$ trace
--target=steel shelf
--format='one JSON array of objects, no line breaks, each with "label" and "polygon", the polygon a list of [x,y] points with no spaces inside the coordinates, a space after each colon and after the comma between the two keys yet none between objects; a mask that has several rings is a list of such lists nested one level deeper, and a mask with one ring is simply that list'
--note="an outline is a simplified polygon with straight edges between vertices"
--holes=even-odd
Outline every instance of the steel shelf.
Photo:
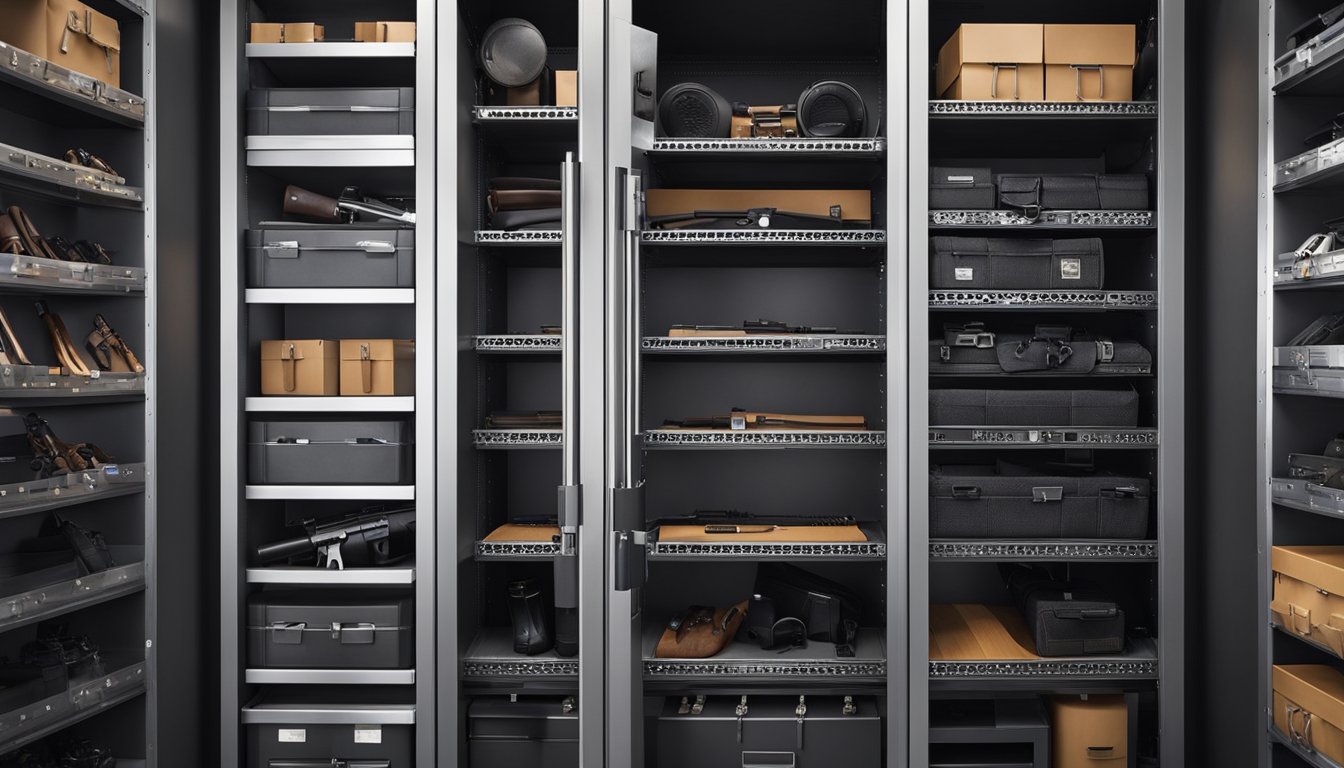
[{"label": "steel shelf", "polygon": [[1289,637],[1304,644],[1322,652],[1336,659],[1341,658],[1332,648],[1310,637],[1301,635],[1286,628],[1275,619],[1271,612],[1270,621],[1270,626],[1278,633],[1284,636]]},{"label": "steel shelf", "polygon": [[474,349],[479,352],[489,354],[549,354],[562,352],[563,346],[563,337],[558,334],[497,334],[495,335],[477,335],[473,341]]},{"label": "steel shelf", "polygon": [[929,558],[936,561],[965,562],[1040,562],[1051,561],[1076,562],[1157,562],[1157,541],[1147,540],[973,540],[931,539],[929,543]]},{"label": "steel shelf", "polygon": [[144,4],[138,0],[112,0],[123,7],[143,17],[148,17],[149,13]]},{"label": "steel shelf", "polygon": [[560,554],[560,546],[558,542],[538,541],[527,542],[521,541],[493,541],[477,540],[474,547],[474,559],[483,562],[511,562],[550,561]]},{"label": "steel shelf", "polygon": [[63,615],[143,590],[147,584],[143,559],[143,548],[119,547],[113,556],[135,550],[140,561],[117,566],[97,573],[32,589],[22,593],[0,597],[0,632],[5,632],[40,621]]},{"label": "steel shelf", "polygon": [[855,657],[839,657],[833,643],[811,640],[806,647],[785,652],[763,651],[754,643],[734,641],[714,657],[698,659],[654,658],[653,651],[663,631],[662,625],[647,621],[643,639],[644,658],[643,665],[645,681],[673,681],[700,684],[722,684],[763,683],[797,686],[802,679],[810,683],[832,681],[885,683],[887,669],[885,632],[874,628],[860,628],[855,641]]},{"label": "steel shelf", "polygon": [[246,58],[291,58],[350,59],[385,58],[414,58],[416,54],[416,43],[325,42],[312,43],[246,43],[244,49]]},{"label": "steel shelf", "polygon": [[882,137],[845,139],[783,138],[700,139],[656,139],[646,154],[656,157],[681,158],[750,157],[815,157],[869,160],[878,160],[885,156],[886,140]]},{"label": "steel shelf", "polygon": [[[1296,397],[1308,397],[1332,399],[1344,399],[1344,391],[1326,391],[1306,386],[1301,387],[1281,386],[1272,386],[1272,394]],[[1296,378],[1296,372],[1290,375],[1290,379]]]},{"label": "steel shelf", "polygon": [[146,662],[140,661],[87,681],[71,685],[68,691],[0,715],[0,753],[8,752],[62,730],[141,695],[145,692]]},{"label": "steel shelf", "polygon": [[754,333],[749,335],[714,337],[701,336],[643,337],[640,348],[647,354],[813,354],[819,353],[840,354],[868,354],[886,352],[886,337],[881,335],[858,335],[838,334],[816,335],[775,335]]},{"label": "steel shelf", "polygon": [[250,304],[314,304],[333,305],[356,304],[415,304],[415,288],[375,288],[367,289],[355,288],[271,289],[249,288],[244,290],[244,302]]},{"label": "steel shelf", "polygon": [[882,448],[886,446],[886,432],[879,430],[758,430],[668,429],[645,431],[644,436],[644,449],[649,450],[672,449],[769,449],[790,448],[845,449]]},{"label": "steel shelf", "polygon": [[11,402],[22,403],[26,408],[41,404],[74,404],[88,402],[134,401],[145,399],[145,373],[115,373],[95,371],[89,376],[80,376],[63,373],[63,369],[43,366],[0,365],[0,403]]},{"label": "steel shelf", "polygon": [[864,246],[884,245],[887,239],[885,230],[874,229],[818,230],[772,230],[768,229],[712,230],[673,229],[669,230],[645,230],[640,233],[641,243],[653,245],[695,245],[704,244],[727,245],[831,245]]},{"label": "steel shelf", "polygon": [[1122,429],[1118,428],[1056,427],[1025,428],[1021,427],[981,427],[931,426],[929,430],[929,444],[931,448],[1053,448],[1065,447],[1131,449],[1155,449],[1159,443],[1158,429],[1149,428]]},{"label": "steel shelf", "polygon": [[144,210],[144,189],[130,186],[106,174],[7,144],[0,144],[0,187],[14,189],[61,201],[73,201],[84,204],[135,210]]},{"label": "steel shelf", "polygon": [[246,485],[245,498],[251,500],[368,500],[409,501],[415,498],[415,485]]},{"label": "steel shelf", "polygon": [[39,513],[98,500],[142,493],[145,489],[145,465],[141,463],[122,463],[76,473],[70,473],[33,481],[0,485],[0,519]]},{"label": "steel shelf", "polygon": [[360,396],[312,396],[264,396],[245,398],[244,407],[246,412],[283,413],[370,413],[393,412],[415,412],[415,396],[366,397]]},{"label": "steel shelf", "polygon": [[304,136],[247,136],[245,144],[248,167],[413,167],[415,163],[415,138],[408,135],[372,136],[356,135],[308,135]]},{"label": "steel shelf", "polygon": [[473,106],[472,111],[473,122],[479,125],[498,124],[539,124],[572,123],[577,127],[578,117],[578,108],[571,106],[560,107],[544,106],[521,107],[517,106]]},{"label": "steel shelf", "polygon": [[652,544],[648,554],[649,559],[664,561],[708,562],[730,560],[755,562],[780,560],[787,561],[884,561],[887,556],[887,546],[879,528],[871,523],[860,525],[868,539],[864,542],[738,542],[731,541],[709,542],[664,542],[651,535]]},{"label": "steel shelf", "polygon": [[929,308],[934,309],[1020,309],[1038,311],[1043,309],[1076,310],[1099,309],[1130,309],[1157,310],[1157,293],[1153,291],[1108,291],[1044,290],[1022,291],[988,290],[929,290]]},{"label": "steel shelf", "polygon": [[331,725],[414,725],[416,721],[416,710],[413,704],[385,703],[340,703],[300,701],[291,701],[268,693],[253,700],[241,709],[241,723],[245,725],[277,724],[282,725],[296,724]]},{"label": "steel shelf", "polygon": [[415,669],[266,669],[250,668],[245,670],[245,682],[250,684],[341,685],[415,685]]},{"label": "steel shelf", "polygon": [[1297,757],[1307,765],[1313,768],[1341,768],[1341,766],[1318,752],[1309,751],[1298,745],[1271,724],[1268,729],[1270,738],[1288,749]]},{"label": "steel shelf", "polygon": [[143,98],[66,68],[0,41],[0,82],[9,83],[59,107],[65,107],[120,125],[136,128],[144,128],[146,102]]},{"label": "steel shelf", "polygon": [[69,262],[31,256],[0,253],[0,292],[16,292],[44,294],[110,295],[144,294],[146,277],[144,268]]},{"label": "steel shelf", "polygon": [[1327,290],[1344,287],[1344,275],[1328,275],[1319,277],[1299,278],[1282,281],[1275,281],[1272,287],[1275,292],[1311,289]]},{"label": "steel shelf", "polygon": [[1062,680],[1073,684],[1095,682],[1132,682],[1157,680],[1159,667],[1155,643],[1150,638],[1131,639],[1129,650],[1123,654],[1079,657],[1057,657],[1022,660],[929,660],[929,683],[967,681],[991,690],[998,683],[1010,684],[1025,681],[1050,685]]},{"label": "steel shelf", "polygon": [[415,568],[409,567],[329,569],[314,567],[290,566],[273,566],[269,567],[255,567],[246,569],[246,581],[250,584],[265,584],[321,587],[410,585],[415,583]]},{"label": "steel shelf", "polygon": [[473,444],[479,449],[510,449],[514,450],[539,449],[558,449],[562,447],[562,429],[480,429],[473,431]]},{"label": "steel shelf", "polygon": [[929,105],[929,117],[935,119],[980,118],[988,117],[1026,119],[1064,119],[1115,118],[1144,119],[1157,118],[1159,105],[1154,101],[1102,102],[1062,102],[942,100],[930,100]]},{"label": "steel shelf", "polygon": [[484,627],[470,643],[461,660],[461,675],[464,680],[551,680],[578,681],[578,657],[561,657],[553,650],[530,656],[514,652],[512,631],[508,628],[498,627]]},{"label": "steel shelf", "polygon": [[930,210],[929,215],[929,225],[931,229],[982,228],[1018,228],[1036,230],[1066,229],[1103,230],[1108,229],[1131,230],[1155,229],[1155,213],[1151,211],[1117,211],[1107,210],[1085,211],[1043,211],[1038,219],[1032,220],[1012,210]]},{"label": "steel shelf", "polygon": [[513,231],[491,230],[478,230],[474,232],[473,243],[480,245],[521,247],[542,246],[559,246],[562,242],[561,230],[556,230],[523,230]]},{"label": "steel shelf", "polygon": [[982,369],[955,371],[940,371],[936,369],[930,373],[930,378],[946,380],[962,378],[1027,379],[1047,380],[1051,379],[1074,380],[1128,378],[1147,378],[1155,375],[1152,366],[1148,364],[1136,364],[1102,363],[1088,373],[1064,373],[1048,371],[1026,371],[1006,373],[996,364],[986,364]]},{"label": "steel shelf", "polygon": [[1270,502],[1275,505],[1337,519],[1344,519],[1344,491],[1309,482],[1299,478],[1270,477],[1271,491]]}]

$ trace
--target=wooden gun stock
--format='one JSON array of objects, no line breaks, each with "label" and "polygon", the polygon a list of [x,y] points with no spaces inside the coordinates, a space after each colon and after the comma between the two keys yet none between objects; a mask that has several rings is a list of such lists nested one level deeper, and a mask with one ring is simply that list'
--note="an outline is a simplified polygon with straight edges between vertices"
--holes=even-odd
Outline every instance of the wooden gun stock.
[{"label": "wooden gun stock", "polygon": [[342,218],[340,207],[336,199],[317,194],[293,185],[285,187],[283,211],[288,214],[300,215],[327,221],[339,222]]}]

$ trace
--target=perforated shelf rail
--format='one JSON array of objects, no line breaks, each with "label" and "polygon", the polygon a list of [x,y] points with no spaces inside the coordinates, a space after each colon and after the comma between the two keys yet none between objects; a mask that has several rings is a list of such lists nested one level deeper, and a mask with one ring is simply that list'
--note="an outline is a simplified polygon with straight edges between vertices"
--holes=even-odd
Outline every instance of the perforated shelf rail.
[{"label": "perforated shelf rail", "polygon": [[1013,227],[1041,229],[1067,227],[1084,229],[1091,228],[1143,229],[1154,227],[1155,216],[1153,211],[1125,211],[1109,210],[1045,211],[1035,220],[1011,210],[930,210],[929,215],[929,224],[934,227]]},{"label": "perforated shelf rail", "polygon": [[1035,309],[1056,307],[1062,309],[1155,309],[1157,305],[1157,293],[1150,291],[1104,291],[1052,290],[929,290],[929,307],[934,308],[945,307],[1002,308],[1011,309],[1016,308]]}]

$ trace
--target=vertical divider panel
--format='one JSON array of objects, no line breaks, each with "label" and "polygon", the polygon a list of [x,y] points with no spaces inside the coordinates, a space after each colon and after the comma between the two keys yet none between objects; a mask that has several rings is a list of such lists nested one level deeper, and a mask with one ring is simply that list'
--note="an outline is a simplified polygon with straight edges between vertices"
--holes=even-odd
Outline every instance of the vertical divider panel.
[{"label": "vertical divider panel", "polygon": [[[1257,534],[1258,606],[1267,607],[1271,599],[1272,583],[1270,555],[1273,539],[1273,505],[1271,499],[1272,446],[1271,366],[1273,359],[1273,320],[1274,300],[1272,282],[1275,242],[1271,199],[1275,158],[1272,140],[1274,131],[1270,66],[1275,57],[1273,0],[1260,2],[1258,89],[1258,142],[1257,229],[1260,234],[1257,251],[1256,269],[1259,280],[1256,299],[1257,317],[1256,358],[1256,447],[1257,477],[1260,487],[1255,500]],[[1257,705],[1263,716],[1258,725],[1256,768],[1271,768],[1272,746],[1269,729],[1272,725],[1272,655],[1274,628],[1266,620],[1257,639],[1258,679]]]}]

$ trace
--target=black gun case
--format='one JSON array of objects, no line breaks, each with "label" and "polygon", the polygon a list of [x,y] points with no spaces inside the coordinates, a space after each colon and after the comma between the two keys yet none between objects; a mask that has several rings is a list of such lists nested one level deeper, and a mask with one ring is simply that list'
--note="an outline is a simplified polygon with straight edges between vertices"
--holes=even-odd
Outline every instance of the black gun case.
[{"label": "black gun case", "polygon": [[414,601],[410,595],[344,591],[339,594],[277,591],[257,593],[249,598],[247,611],[248,661],[253,668],[401,669],[413,668]]},{"label": "black gun case", "polygon": [[410,425],[404,421],[257,421],[249,424],[249,484],[398,484],[408,482],[411,475],[411,452]]},{"label": "black gun case", "polygon": [[933,467],[929,478],[931,538],[1045,539],[1142,539],[1148,530],[1150,482],[1145,478],[1084,471],[1065,473],[1001,463],[995,466],[975,465],[941,465]]}]

